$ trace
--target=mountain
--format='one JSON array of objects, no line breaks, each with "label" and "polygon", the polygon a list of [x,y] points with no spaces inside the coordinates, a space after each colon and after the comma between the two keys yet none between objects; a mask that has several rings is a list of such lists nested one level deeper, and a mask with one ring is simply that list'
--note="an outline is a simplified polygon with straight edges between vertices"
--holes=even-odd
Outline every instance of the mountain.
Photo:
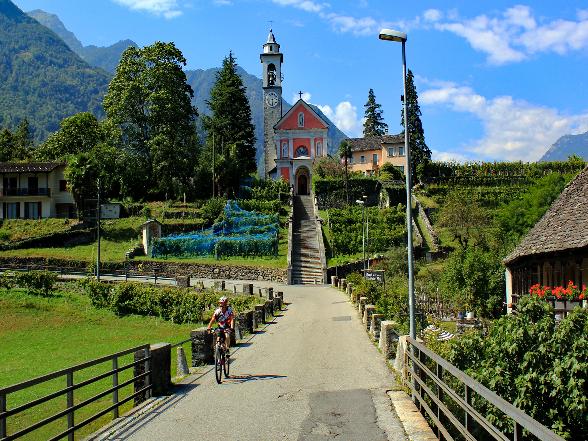
[{"label": "mountain", "polygon": [[111,73],[114,73],[123,52],[129,46],[138,46],[133,40],[123,40],[107,47],[100,47],[92,45],[88,46],[84,46],[73,33],[66,28],[57,15],[46,12],[42,10],[37,9],[26,13],[31,17],[58,35],[69,47],[73,51],[77,54],[89,64],[95,67],[101,68]]},{"label": "mountain", "polygon": [[0,0],[0,127],[14,128],[22,119],[27,118],[31,125],[35,139],[40,140],[45,139],[49,133],[55,131],[63,118],[82,111],[91,111],[98,115],[102,114],[101,102],[110,78],[106,72],[92,67],[75,54],[56,34],[24,13],[9,0]]},{"label": "mountain", "polygon": [[558,139],[547,151],[539,161],[566,161],[569,156],[576,155],[588,161],[588,132],[576,135],[565,135]]},{"label": "mountain", "polygon": [[[74,34],[70,32],[56,15],[40,10],[28,12],[29,18],[8,0],[0,0],[0,4],[11,4],[12,8],[18,10],[21,21],[26,21],[28,27],[34,27],[36,33],[31,34],[29,45],[40,46],[36,34],[55,43],[53,50],[62,53],[53,55],[49,59],[65,56],[69,59],[73,58],[81,65],[100,76],[101,81],[96,86],[95,93],[99,100],[88,103],[88,107],[75,110],[70,106],[67,112],[55,113],[51,119],[48,114],[38,115],[34,108],[29,108],[29,120],[36,128],[39,118],[47,121],[38,138],[42,139],[46,137],[49,128],[55,130],[62,118],[80,111],[91,111],[100,115],[101,111],[100,103],[112,75],[97,69],[92,69],[72,53],[74,52],[95,68],[101,68],[113,74],[123,51],[130,45],[137,45],[131,40],[124,40],[108,47],[84,46]],[[243,80],[251,108],[256,138],[256,159],[260,164],[263,153],[263,92],[261,79],[239,68],[239,74]],[[216,80],[216,74],[220,68],[186,70],[187,81],[194,90],[193,102],[201,115],[208,115],[210,111],[206,103],[210,96],[210,91]],[[314,110],[329,123],[329,135],[331,142],[328,147],[329,153],[335,154],[341,140],[348,137],[336,127],[317,107],[313,106]],[[42,94],[44,88],[39,86],[33,91],[30,86],[22,90],[18,84],[13,84],[14,90],[23,95],[30,93]],[[287,112],[292,105],[283,100],[283,112]],[[47,94],[47,102],[51,103],[52,92]],[[0,111],[0,125],[15,125],[2,122]],[[43,104],[42,108],[52,109],[49,104]],[[0,36],[0,51],[2,51],[2,40]],[[63,77],[63,84],[67,84],[67,79]],[[0,104],[2,99],[2,93],[0,93]]]}]

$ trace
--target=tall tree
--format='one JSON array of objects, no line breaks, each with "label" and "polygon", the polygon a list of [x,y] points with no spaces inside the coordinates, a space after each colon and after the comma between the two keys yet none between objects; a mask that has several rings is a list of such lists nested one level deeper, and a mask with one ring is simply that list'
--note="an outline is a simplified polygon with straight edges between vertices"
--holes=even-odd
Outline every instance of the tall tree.
[{"label": "tall tree", "polygon": [[[420,117],[422,116],[418,102],[418,96],[414,82],[414,77],[412,71],[408,70],[406,82],[406,92],[407,96],[405,97],[408,114],[408,127],[409,143],[411,158],[411,172],[413,177],[416,177],[417,165],[427,163],[431,158],[431,152],[426,143],[422,123]],[[401,112],[401,124],[404,128],[404,105]]]},{"label": "tall tree", "polygon": [[30,158],[33,148],[33,143],[28,121],[25,119],[18,125],[16,130],[12,132],[7,128],[0,130],[0,162],[20,161],[25,160]]},{"label": "tall tree", "polygon": [[364,105],[365,111],[364,115],[365,119],[363,133],[363,137],[374,136],[380,136],[386,134],[388,130],[388,126],[383,120],[383,113],[382,106],[376,102],[374,91],[370,88],[368,95],[368,102]]},{"label": "tall tree", "polygon": [[[215,84],[210,92],[210,99],[207,103],[211,111],[211,116],[205,117],[203,121],[207,134],[207,145],[205,155],[210,158],[209,167],[215,162],[215,180],[218,184],[221,192],[228,193],[237,189],[240,179],[256,171],[255,148],[255,136],[251,116],[251,109],[246,94],[246,89],[241,78],[237,72],[237,65],[235,56],[230,52],[228,57],[224,58],[222,68],[218,71]],[[222,162],[223,168],[216,165]]]},{"label": "tall tree", "polygon": [[348,165],[348,161],[352,156],[352,152],[351,145],[348,140],[344,140],[340,143],[339,150],[339,156],[344,159],[345,177],[345,188],[347,204],[348,206],[350,202],[349,195],[349,191],[348,187],[349,181]]},{"label": "tall tree", "polygon": [[109,119],[119,126],[122,132],[122,146],[129,155],[141,164],[140,174],[135,173],[129,178],[134,181],[126,184],[126,188],[132,189],[132,195],[136,197],[155,196],[179,197],[191,187],[199,147],[195,129],[196,110],[191,103],[193,91],[186,78],[183,68],[186,64],[186,60],[180,50],[172,43],[157,42],[152,45],[141,48],[129,47],[123,54],[104,100],[104,108]]}]

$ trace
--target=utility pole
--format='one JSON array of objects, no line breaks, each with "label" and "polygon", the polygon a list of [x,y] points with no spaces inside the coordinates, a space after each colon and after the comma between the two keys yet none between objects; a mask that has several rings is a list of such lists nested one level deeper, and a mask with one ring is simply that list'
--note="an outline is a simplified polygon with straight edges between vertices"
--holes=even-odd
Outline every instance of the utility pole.
[{"label": "utility pole", "polygon": [[213,135],[212,158],[212,196],[214,199],[215,195],[215,135],[213,131]]},{"label": "utility pole", "polygon": [[96,217],[97,221],[97,251],[96,274],[96,279],[100,282],[100,263],[101,257],[100,255],[101,247],[100,226],[101,216],[100,191],[100,177],[97,180],[97,213]]}]

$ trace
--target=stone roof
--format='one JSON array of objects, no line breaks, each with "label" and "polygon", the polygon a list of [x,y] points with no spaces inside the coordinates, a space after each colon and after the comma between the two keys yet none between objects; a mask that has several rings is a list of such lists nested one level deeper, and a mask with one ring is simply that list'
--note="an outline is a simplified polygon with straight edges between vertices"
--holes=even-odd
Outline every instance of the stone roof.
[{"label": "stone roof", "polygon": [[554,202],[546,213],[524,237],[520,244],[516,248],[504,261],[506,264],[511,263],[520,258],[533,255],[557,252],[582,248],[588,246],[588,166],[569,184]]},{"label": "stone roof", "polygon": [[348,141],[351,145],[351,149],[353,152],[360,151],[366,151],[370,150],[381,149],[383,144],[393,144],[404,143],[404,134],[398,134],[396,135],[388,135],[376,136],[361,138],[349,138]]},{"label": "stone roof", "polygon": [[15,173],[46,172],[50,172],[61,165],[65,165],[64,163],[56,162],[25,162],[21,163],[7,162],[0,162],[0,173]]}]

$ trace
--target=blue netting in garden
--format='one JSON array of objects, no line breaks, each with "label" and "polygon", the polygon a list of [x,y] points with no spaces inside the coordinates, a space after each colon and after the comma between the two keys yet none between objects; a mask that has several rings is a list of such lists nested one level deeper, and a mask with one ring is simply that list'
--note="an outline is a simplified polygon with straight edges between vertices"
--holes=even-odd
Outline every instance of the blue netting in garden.
[{"label": "blue netting in garden", "polygon": [[213,255],[217,257],[236,256],[266,256],[277,255],[279,224],[278,215],[265,215],[241,209],[235,201],[229,200],[224,209],[224,220],[216,223],[210,228],[199,232],[167,236],[159,239],[153,239],[151,253],[151,257],[167,257],[171,256],[184,257]]}]

